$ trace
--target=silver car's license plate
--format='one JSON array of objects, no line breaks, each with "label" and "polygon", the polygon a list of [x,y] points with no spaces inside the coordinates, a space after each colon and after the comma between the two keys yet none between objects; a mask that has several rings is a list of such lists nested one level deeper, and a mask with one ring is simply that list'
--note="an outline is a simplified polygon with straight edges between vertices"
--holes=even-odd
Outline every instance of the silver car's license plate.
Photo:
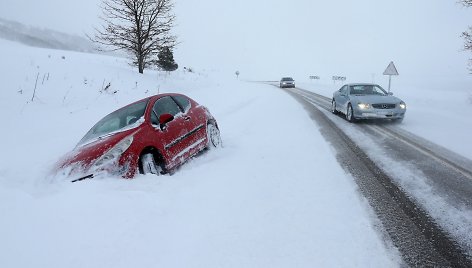
[{"label": "silver car's license plate", "polygon": [[377,114],[382,115],[391,115],[389,116],[393,115],[393,112],[391,111],[378,111]]}]

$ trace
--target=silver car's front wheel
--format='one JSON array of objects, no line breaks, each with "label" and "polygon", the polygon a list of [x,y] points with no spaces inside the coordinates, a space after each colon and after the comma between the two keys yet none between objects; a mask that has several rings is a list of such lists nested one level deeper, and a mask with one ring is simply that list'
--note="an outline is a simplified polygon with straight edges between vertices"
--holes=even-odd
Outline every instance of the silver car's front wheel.
[{"label": "silver car's front wheel", "polygon": [[331,110],[333,114],[337,114],[338,112],[336,109],[336,103],[334,99],[332,101],[332,105]]},{"label": "silver car's front wheel", "polygon": [[346,116],[346,120],[352,123],[353,122],[355,121],[355,117],[354,117],[352,105],[349,102],[347,109]]}]

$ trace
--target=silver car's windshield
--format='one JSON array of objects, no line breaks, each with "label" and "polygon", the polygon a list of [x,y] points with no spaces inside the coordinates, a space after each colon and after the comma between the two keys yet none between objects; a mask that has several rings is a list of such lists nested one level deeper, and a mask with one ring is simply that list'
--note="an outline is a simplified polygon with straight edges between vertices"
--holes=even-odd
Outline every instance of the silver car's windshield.
[{"label": "silver car's windshield", "polygon": [[93,126],[81,140],[78,145],[80,145],[88,141],[125,128],[130,125],[134,124],[139,118],[143,117],[148,101],[149,100],[145,100],[120,109],[106,116]]},{"label": "silver car's windshield", "polygon": [[350,87],[350,95],[388,95],[386,91],[384,89],[377,85],[353,85],[351,86]]}]

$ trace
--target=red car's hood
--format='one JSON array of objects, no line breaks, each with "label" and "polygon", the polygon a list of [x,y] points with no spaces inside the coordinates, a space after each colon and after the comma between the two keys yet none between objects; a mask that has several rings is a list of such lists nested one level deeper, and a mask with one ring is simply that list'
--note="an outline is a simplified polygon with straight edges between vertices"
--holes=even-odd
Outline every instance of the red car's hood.
[{"label": "red car's hood", "polygon": [[82,145],[78,145],[74,150],[64,156],[57,167],[64,168],[68,166],[75,165],[80,165],[83,169],[87,169],[91,165],[100,157],[119,142],[126,137],[132,134],[137,130],[135,129],[129,129],[127,130],[110,134],[100,137]]}]

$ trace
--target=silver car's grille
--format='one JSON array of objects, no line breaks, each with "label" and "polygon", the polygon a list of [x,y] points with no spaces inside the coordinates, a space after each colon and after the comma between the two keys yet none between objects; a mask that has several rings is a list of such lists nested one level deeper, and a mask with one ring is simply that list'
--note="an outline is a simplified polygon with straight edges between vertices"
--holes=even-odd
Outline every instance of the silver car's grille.
[{"label": "silver car's grille", "polygon": [[394,104],[372,104],[372,107],[376,109],[394,109],[396,105]]}]

